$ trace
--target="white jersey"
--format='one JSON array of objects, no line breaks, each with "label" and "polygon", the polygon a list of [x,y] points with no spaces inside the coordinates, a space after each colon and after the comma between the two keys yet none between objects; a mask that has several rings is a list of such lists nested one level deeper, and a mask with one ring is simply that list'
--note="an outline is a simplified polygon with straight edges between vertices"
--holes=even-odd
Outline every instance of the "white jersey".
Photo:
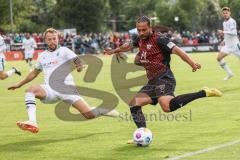
[{"label": "white jersey", "polygon": [[6,46],[3,38],[0,34],[0,57],[2,53],[3,54],[6,50]]},{"label": "white jersey", "polygon": [[[37,61],[35,68],[38,70],[43,71],[44,76],[45,84],[49,85],[49,79],[52,73],[60,66],[69,60],[77,56],[74,52],[69,49],[65,47],[59,47],[59,48],[52,52],[48,50],[46,50],[43,52],[42,52]],[[69,74],[65,79],[64,83],[67,85],[75,85],[73,78],[71,74]],[[70,65],[66,67],[71,67]],[[56,78],[58,78],[57,76]]]},{"label": "white jersey", "polygon": [[237,33],[237,28],[236,21],[232,18],[230,17],[228,20],[223,22],[223,26],[224,40],[226,46],[231,46],[236,44],[240,42],[239,41]]},{"label": "white jersey", "polygon": [[27,52],[34,52],[34,49],[38,47],[37,46],[35,40],[32,38],[28,38],[30,39],[25,39],[23,42],[23,47],[26,53]]}]

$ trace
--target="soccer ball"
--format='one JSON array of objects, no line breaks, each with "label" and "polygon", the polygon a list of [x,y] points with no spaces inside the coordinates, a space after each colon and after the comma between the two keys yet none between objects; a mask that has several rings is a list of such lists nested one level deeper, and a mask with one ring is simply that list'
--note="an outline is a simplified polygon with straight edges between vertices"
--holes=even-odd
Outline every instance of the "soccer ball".
[{"label": "soccer ball", "polygon": [[134,141],[136,145],[141,146],[146,146],[150,145],[151,141],[152,143],[152,139],[153,139],[151,130],[150,130],[147,128],[139,128],[134,132],[133,137]]}]

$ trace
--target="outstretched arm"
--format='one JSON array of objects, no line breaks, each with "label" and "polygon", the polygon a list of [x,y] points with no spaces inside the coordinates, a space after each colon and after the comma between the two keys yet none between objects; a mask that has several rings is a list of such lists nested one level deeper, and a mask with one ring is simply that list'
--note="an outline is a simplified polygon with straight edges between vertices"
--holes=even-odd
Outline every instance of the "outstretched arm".
[{"label": "outstretched arm", "polygon": [[8,90],[14,90],[21,87],[22,86],[27,83],[30,82],[37,77],[40,72],[39,70],[35,69],[27,75],[27,77],[20,82],[16,84],[9,87],[8,86]]},{"label": "outstretched arm", "polygon": [[196,70],[201,68],[201,65],[197,63],[195,63],[187,53],[180,48],[176,46],[175,46],[172,51],[174,54],[178,55],[181,59],[187,63],[192,67],[192,71],[195,72]]},{"label": "outstretched arm", "polygon": [[131,43],[132,42],[126,42],[128,43],[124,43],[124,44],[120,46],[115,49],[105,49],[104,52],[105,54],[109,54],[109,55],[113,54],[117,54],[121,52],[126,52],[132,50],[133,46]]}]

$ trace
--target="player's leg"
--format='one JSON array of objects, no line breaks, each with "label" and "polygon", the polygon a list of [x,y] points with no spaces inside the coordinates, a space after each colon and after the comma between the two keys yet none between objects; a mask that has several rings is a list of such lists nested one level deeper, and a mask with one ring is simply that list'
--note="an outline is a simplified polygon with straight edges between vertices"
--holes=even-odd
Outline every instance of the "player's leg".
[{"label": "player's leg", "polygon": [[33,66],[32,62],[32,58],[29,58],[28,61],[29,66],[30,70],[29,68],[30,72],[33,70],[32,66]]},{"label": "player's leg", "polygon": [[[130,111],[135,124],[136,124],[137,128],[141,128],[142,127],[146,128],[146,121],[143,111],[142,113],[142,108],[144,105],[151,104],[155,104],[155,99],[150,97],[153,91],[154,90],[146,90],[147,86],[144,86],[131,101],[129,104],[130,108]],[[134,144],[134,140],[132,139],[127,141],[127,144]]]},{"label": "player's leg", "polygon": [[32,69],[32,58],[29,58],[29,65]]},{"label": "player's leg", "polygon": [[30,53],[25,51],[25,60],[29,67],[29,68],[31,72],[31,67],[30,62],[31,64],[30,59],[31,58],[30,55],[31,57]]},{"label": "player's leg", "polygon": [[207,97],[221,97],[222,95],[222,93],[218,90],[214,88],[210,89],[206,87],[205,87],[201,90],[197,92],[185,94],[179,95],[175,97],[170,95],[158,97],[158,101],[164,112],[172,112],[178,109],[195,100],[200,98]]},{"label": "player's leg", "polygon": [[25,60],[25,61],[28,65],[28,54],[25,52],[24,56]]},{"label": "player's leg", "polygon": [[[133,98],[129,105],[130,105],[130,109],[133,119],[135,123],[138,128],[145,127],[146,127],[146,124],[145,117],[142,111],[142,106],[149,104],[156,105],[158,102],[158,97],[162,96],[163,95],[168,95],[168,93],[170,90],[172,94],[173,93],[175,88],[175,84],[176,84],[173,74],[171,71],[172,70],[166,70],[165,72],[158,75],[154,78],[150,80],[149,80],[147,85],[143,86],[136,96]],[[170,87],[165,87],[168,86]]]},{"label": "player's leg", "polygon": [[27,62],[28,61],[29,70],[31,73],[32,69],[32,63],[31,58],[28,58]]},{"label": "player's leg", "polygon": [[4,72],[4,58],[2,57],[0,57],[0,79],[3,80],[7,78],[12,76],[14,73],[19,75],[20,77],[21,73],[18,69],[14,67],[8,71],[6,72]]},{"label": "player's leg", "polygon": [[29,87],[26,91],[25,98],[25,102],[29,120],[22,122],[17,122],[17,124],[21,129],[29,131],[33,133],[37,133],[39,130],[38,125],[37,127],[36,112],[36,102],[35,98],[37,98],[41,100],[43,100],[47,95],[45,91],[40,85],[36,85],[36,86]]},{"label": "player's leg", "polygon": [[3,80],[7,78],[8,76],[4,71],[0,71],[0,79]]},{"label": "player's leg", "polygon": [[31,72],[32,70],[32,65],[33,67],[32,60],[34,55],[34,51],[30,51],[29,53],[28,62],[30,70]]},{"label": "player's leg", "polygon": [[21,76],[21,72],[16,68],[14,66],[13,68],[6,72],[2,71],[0,71],[0,79],[3,80],[7,78],[12,76],[14,73],[20,76]]},{"label": "player's leg", "polygon": [[224,59],[228,54],[227,54],[223,51],[228,49],[224,49],[228,47],[224,46],[219,54],[218,53],[217,60],[219,64],[227,73],[228,75],[222,80],[227,80],[231,78],[233,75],[233,73],[229,67],[226,63]]},{"label": "player's leg", "polygon": [[221,92],[214,88],[212,89],[210,89],[206,87],[202,88],[202,90],[193,93],[183,94],[175,97],[174,94],[175,89],[176,85],[176,81],[174,75],[171,70],[170,70],[160,77],[156,83],[157,86],[155,91],[158,98],[158,102],[162,108],[164,112],[170,112],[174,111],[192,101],[201,98],[206,97],[217,96],[221,96],[222,94]]},{"label": "player's leg", "polygon": [[142,111],[142,106],[153,103],[153,101],[151,97],[148,95],[150,94],[144,93],[144,89],[141,89],[139,93],[137,93],[137,95],[132,99],[130,103],[129,102],[130,110],[131,114],[134,121],[134,122],[138,128],[145,127],[146,127],[146,122],[145,117]]},{"label": "player's leg", "polygon": [[73,102],[72,105],[75,108],[87,119],[92,119],[101,116],[105,116],[116,117],[114,118],[119,117],[119,111],[118,113],[115,109],[103,108],[98,108],[92,107],[81,97],[77,95],[65,95],[64,99],[62,96],[61,96],[63,100],[68,101],[66,102],[70,101],[69,103]]},{"label": "player's leg", "polygon": [[239,43],[235,45],[235,50],[231,53],[234,55],[240,60],[240,43]]}]

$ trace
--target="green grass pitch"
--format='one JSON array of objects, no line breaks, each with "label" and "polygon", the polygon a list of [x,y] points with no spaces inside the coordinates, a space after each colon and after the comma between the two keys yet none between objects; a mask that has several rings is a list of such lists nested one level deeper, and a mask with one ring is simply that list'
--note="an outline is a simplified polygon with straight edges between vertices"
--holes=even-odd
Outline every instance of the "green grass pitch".
[{"label": "green grass pitch", "polygon": [[[28,119],[24,103],[24,91],[30,85],[43,83],[42,73],[37,79],[15,91],[8,91],[7,87],[23,78],[28,72],[28,66],[23,62],[7,62],[6,70],[15,65],[23,71],[23,77],[14,76],[10,78],[0,82],[0,147],[0,160],[38,160],[42,159],[77,160],[146,160],[144,159],[159,160],[164,159],[207,148],[232,141],[239,140],[240,130],[240,60],[232,56],[225,58],[228,64],[235,74],[233,78],[226,82],[222,80],[226,73],[220,68],[217,62],[215,53],[197,53],[190,56],[202,65],[202,69],[192,74],[191,68],[178,57],[172,56],[171,66],[177,80],[176,95],[190,92],[197,91],[204,86],[215,87],[221,90],[225,95],[221,98],[206,98],[195,101],[175,112],[170,116],[185,115],[185,118],[181,120],[153,120],[148,122],[148,127],[153,133],[153,143],[148,147],[143,148],[125,144],[128,139],[132,138],[132,134],[136,128],[133,122],[129,119],[125,119],[123,115],[129,113],[128,105],[119,98],[119,102],[117,109],[123,116],[118,119],[114,119],[106,117],[101,117],[97,119],[81,122],[68,122],[60,120],[54,115],[55,104],[50,105],[42,104],[37,99],[37,118],[40,129],[40,133],[34,134],[22,131],[15,125],[16,121]],[[112,93],[117,96],[112,85],[110,74],[110,68],[111,56],[105,57],[101,56],[103,63],[103,67],[100,74],[94,83],[89,83],[83,82],[83,76],[85,72],[81,73],[74,73],[75,80],[79,86],[81,86],[103,90]],[[240,160],[240,144],[236,144],[228,147],[205,153],[188,157],[184,159],[203,160]],[[154,106],[148,105],[142,110],[149,115],[154,114],[163,113],[159,106]],[[88,103],[94,106],[98,105],[101,101],[91,98],[85,97]],[[129,55],[129,62],[133,60],[133,56]],[[141,74],[136,72],[135,75]]]}]

